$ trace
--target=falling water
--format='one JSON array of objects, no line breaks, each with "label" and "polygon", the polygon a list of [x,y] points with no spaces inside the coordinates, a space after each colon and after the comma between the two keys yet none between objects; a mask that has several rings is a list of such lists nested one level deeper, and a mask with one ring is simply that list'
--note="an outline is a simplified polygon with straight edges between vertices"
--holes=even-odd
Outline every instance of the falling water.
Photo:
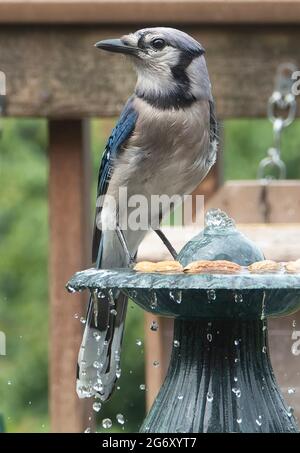
[{"label": "falling water", "polygon": [[170,299],[179,304],[182,302],[182,291],[180,290],[170,290],[169,293]]},{"label": "falling water", "polygon": [[215,290],[211,289],[209,290],[207,290],[207,295],[208,303],[210,303],[216,300],[216,294]]}]

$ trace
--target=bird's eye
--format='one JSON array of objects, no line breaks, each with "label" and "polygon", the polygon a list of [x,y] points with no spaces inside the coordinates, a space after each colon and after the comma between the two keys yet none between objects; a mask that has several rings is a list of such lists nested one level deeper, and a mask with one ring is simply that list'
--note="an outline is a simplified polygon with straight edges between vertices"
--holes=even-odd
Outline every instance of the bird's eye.
[{"label": "bird's eye", "polygon": [[167,43],[163,40],[165,39],[157,38],[153,40],[152,40],[151,44],[153,48],[156,48],[154,49],[160,50],[164,48],[166,44]]}]

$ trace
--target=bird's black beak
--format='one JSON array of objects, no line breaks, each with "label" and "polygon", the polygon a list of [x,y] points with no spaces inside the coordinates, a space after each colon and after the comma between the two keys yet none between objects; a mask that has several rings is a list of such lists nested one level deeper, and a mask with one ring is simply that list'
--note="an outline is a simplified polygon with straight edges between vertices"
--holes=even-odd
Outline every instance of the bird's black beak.
[{"label": "bird's black beak", "polygon": [[97,48],[112,52],[126,54],[133,55],[137,55],[137,54],[140,49],[137,47],[126,44],[120,39],[109,39],[107,40],[103,40],[96,43],[95,45]]}]

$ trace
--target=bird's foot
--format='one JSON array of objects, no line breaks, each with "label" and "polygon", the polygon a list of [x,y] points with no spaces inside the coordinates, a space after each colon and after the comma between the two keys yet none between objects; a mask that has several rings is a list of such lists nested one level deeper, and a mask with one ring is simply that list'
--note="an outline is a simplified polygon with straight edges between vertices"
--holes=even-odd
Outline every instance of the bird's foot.
[{"label": "bird's foot", "polygon": [[175,260],[177,260],[178,255],[176,251],[172,245],[163,232],[159,229],[154,229],[155,232],[159,237],[167,248],[174,259]]},{"label": "bird's foot", "polygon": [[130,251],[129,250],[127,242],[123,232],[119,226],[118,224],[116,227],[116,232],[119,239],[123,248],[127,259],[128,267],[133,267],[135,264],[135,257],[131,255]]}]

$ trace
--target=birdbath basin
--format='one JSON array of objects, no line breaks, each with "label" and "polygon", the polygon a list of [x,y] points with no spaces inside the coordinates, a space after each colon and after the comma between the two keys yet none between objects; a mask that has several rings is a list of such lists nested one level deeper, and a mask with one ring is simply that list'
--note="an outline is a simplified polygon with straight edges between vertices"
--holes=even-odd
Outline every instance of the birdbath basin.
[{"label": "birdbath basin", "polygon": [[232,219],[217,209],[207,213],[205,229],[184,246],[177,259],[184,265],[197,260],[229,260],[243,266],[243,271],[234,274],[218,273],[187,274],[183,273],[140,273],[130,269],[117,269],[103,270],[89,269],[75,274],[67,284],[68,290],[77,291],[87,288],[98,294],[116,289],[121,290],[146,311],[156,314],[175,318],[173,349],[167,376],[159,393],[141,428],[141,432],[165,433],[226,432],[298,432],[298,427],[291,408],[287,407],[277,385],[269,358],[267,318],[287,315],[300,309],[300,274],[291,274],[281,271],[274,273],[252,274],[245,267],[263,259],[263,255],[256,245],[237,230]]}]

